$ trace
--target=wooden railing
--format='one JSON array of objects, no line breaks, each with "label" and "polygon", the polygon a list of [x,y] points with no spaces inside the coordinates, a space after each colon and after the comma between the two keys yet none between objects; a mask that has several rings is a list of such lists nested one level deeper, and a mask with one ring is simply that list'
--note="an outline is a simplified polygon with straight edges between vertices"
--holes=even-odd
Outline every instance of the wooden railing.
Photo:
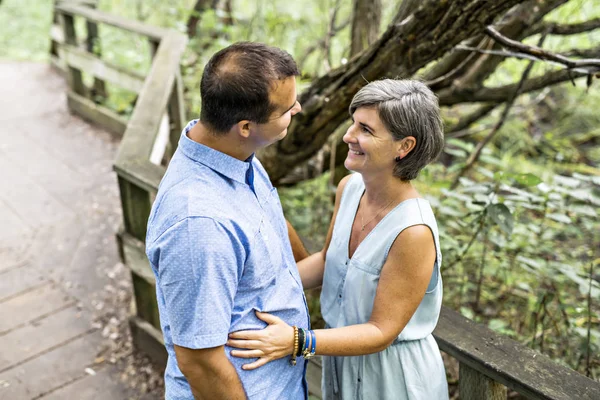
[{"label": "wooden railing", "polygon": [[[184,126],[182,86],[179,64],[187,39],[181,34],[121,18],[85,6],[62,4],[55,6],[55,12],[62,25],[61,31],[53,30],[53,47],[56,51],[54,63],[66,71],[69,83],[68,104],[72,111],[117,133],[124,133],[114,168],[117,173],[122,203],[124,225],[117,235],[122,258],[131,271],[134,293],[130,323],[134,344],[160,365],[165,365],[166,355],[161,334],[155,292],[155,280],[144,251],[146,228],[152,202],[165,169],[160,160],[168,160],[176,147],[180,133]],[[460,366],[459,388],[461,400],[489,400],[506,399],[508,387],[529,399],[600,400],[600,384],[568,368],[556,364],[545,356],[464,317],[454,311],[444,308],[434,334],[441,350],[458,360]],[[98,40],[98,24],[106,24],[145,36],[151,43],[153,62],[146,78],[107,63],[97,54],[92,52],[89,43]],[[82,70],[95,76],[94,87],[101,87],[105,80],[126,88],[139,94],[131,117],[128,121],[89,99],[90,88],[85,87],[81,78]],[[310,393],[321,398],[320,381],[320,361],[312,359],[307,374]],[[86,18],[88,35],[83,47],[78,44],[74,23],[74,17]],[[93,0],[79,0],[88,3],[93,6]]]},{"label": "wooden railing", "polygon": [[[183,89],[180,71],[180,60],[187,42],[187,37],[177,32],[163,29],[111,15],[83,5],[75,5],[70,2],[60,2],[55,8],[55,14],[61,26],[60,31],[53,27],[53,47],[56,53],[53,62],[57,67],[64,69],[69,85],[67,96],[70,111],[92,121],[122,137],[114,168],[117,173],[123,212],[123,226],[117,236],[122,260],[130,268],[134,292],[130,324],[134,342],[138,348],[146,352],[159,364],[165,364],[166,354],[162,341],[154,284],[155,280],[144,252],[146,228],[152,202],[165,169],[161,161],[168,160],[175,149],[184,124]],[[88,47],[89,42],[99,40],[98,28],[101,24],[113,26],[145,37],[150,43],[152,62],[148,75],[144,77],[108,63]],[[85,86],[82,77],[82,71],[93,75],[96,80],[109,82],[135,92],[138,96],[131,117],[127,120],[89,98],[91,89]],[[88,38],[80,45],[75,29],[75,18],[84,18],[88,29]]]}]

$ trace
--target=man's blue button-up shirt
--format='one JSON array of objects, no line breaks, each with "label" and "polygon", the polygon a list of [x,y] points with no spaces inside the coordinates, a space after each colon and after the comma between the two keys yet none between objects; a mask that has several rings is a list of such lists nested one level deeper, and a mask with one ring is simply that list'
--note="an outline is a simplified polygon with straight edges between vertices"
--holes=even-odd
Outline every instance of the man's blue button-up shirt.
[{"label": "man's blue button-up shirt", "polygon": [[[177,149],[162,180],[150,215],[146,243],[146,252],[156,278],[156,289],[161,325],[169,358],[165,374],[166,400],[194,400],[189,384],[178,368],[173,345],[199,350],[224,345],[230,332],[249,329],[262,329],[267,325],[256,317],[255,310],[267,312],[279,317],[291,325],[308,328],[309,319],[301,282],[288,238],[287,228],[278,195],[260,162],[254,156],[244,162],[193,141],[186,136],[197,121],[191,121],[183,132]],[[291,366],[288,357],[273,361],[253,371],[242,370],[241,366],[254,360],[230,357],[230,347],[225,346],[225,353],[236,369],[249,399],[305,399],[307,395],[304,377],[305,363],[299,357],[297,366]]]}]

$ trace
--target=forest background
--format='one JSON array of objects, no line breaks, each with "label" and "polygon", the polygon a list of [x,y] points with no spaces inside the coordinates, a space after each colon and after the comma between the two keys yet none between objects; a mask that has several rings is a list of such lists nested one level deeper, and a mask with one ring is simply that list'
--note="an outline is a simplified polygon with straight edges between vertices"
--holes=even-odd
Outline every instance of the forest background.
[{"label": "forest background", "polygon": [[[298,61],[303,74],[298,80],[304,111],[292,124],[288,138],[259,155],[279,188],[285,213],[313,251],[322,246],[331,214],[333,188],[344,171],[342,163],[346,150],[340,139],[348,124],[347,107],[353,93],[368,80],[386,77],[414,77],[424,80],[439,96],[445,123],[446,149],[440,160],[423,171],[415,183],[423,196],[430,200],[439,221],[443,258],[444,304],[598,381],[600,372],[600,92],[597,79],[600,69],[600,0],[559,0],[497,1],[478,8],[480,1],[455,0],[457,21],[436,21],[436,7],[447,7],[446,1],[383,0],[308,0],[296,3],[280,0],[99,0],[97,7],[102,11],[187,33],[190,39],[182,67],[188,118],[197,118],[201,105],[198,86],[203,66],[215,51],[237,40],[260,41],[286,49]],[[47,62],[53,0],[0,0],[0,59]],[[97,50],[106,61],[146,74],[150,65],[150,47],[144,39],[103,25]],[[130,115],[136,95],[107,84],[108,97],[101,100],[121,115]],[[317,290],[307,293],[315,326],[321,326]],[[78,21],[78,30],[85,32],[84,21]],[[499,44],[505,37],[518,41]],[[83,75],[90,86],[94,78]],[[418,9],[416,18],[405,19]],[[484,30],[491,23],[495,30]]]}]

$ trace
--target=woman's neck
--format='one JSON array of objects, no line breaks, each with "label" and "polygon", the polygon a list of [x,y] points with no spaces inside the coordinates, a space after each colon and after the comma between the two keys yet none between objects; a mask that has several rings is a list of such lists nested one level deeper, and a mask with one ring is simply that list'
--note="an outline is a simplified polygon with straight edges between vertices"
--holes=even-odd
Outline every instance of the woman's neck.
[{"label": "woman's neck", "polygon": [[365,190],[364,199],[369,206],[374,207],[383,207],[387,204],[390,204],[394,206],[405,200],[412,198],[419,197],[419,194],[410,181],[402,181],[398,178],[393,176],[387,176],[385,177],[379,176],[371,178],[365,178],[363,175],[363,181],[365,185]]}]

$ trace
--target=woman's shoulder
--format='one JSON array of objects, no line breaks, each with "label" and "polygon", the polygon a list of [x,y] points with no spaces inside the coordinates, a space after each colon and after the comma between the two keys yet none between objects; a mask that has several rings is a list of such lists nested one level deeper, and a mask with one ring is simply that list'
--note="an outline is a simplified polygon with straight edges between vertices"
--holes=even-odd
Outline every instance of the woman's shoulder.
[{"label": "woman's shoulder", "polygon": [[357,173],[352,173],[347,175],[339,182],[336,193],[337,196],[341,196],[347,188],[349,190],[360,187],[363,184],[361,175]]}]

